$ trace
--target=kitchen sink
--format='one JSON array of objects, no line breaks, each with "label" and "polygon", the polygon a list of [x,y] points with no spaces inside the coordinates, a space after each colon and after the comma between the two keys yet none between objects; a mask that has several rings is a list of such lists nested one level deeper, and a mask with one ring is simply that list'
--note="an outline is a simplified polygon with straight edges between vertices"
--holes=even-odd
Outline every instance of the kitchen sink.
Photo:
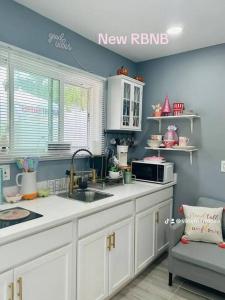
[{"label": "kitchen sink", "polygon": [[113,194],[106,193],[91,189],[84,189],[86,190],[80,189],[78,189],[75,191],[70,195],[68,195],[68,192],[59,193],[58,196],[65,198],[67,198],[85,202],[92,202],[104,199],[113,196]]}]

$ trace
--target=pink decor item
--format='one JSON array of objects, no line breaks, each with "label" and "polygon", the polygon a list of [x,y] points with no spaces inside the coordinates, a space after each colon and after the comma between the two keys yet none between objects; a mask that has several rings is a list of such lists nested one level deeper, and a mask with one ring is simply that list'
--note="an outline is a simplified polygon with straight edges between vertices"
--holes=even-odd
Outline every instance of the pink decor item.
[{"label": "pink decor item", "polygon": [[171,109],[169,101],[169,97],[167,96],[166,95],[165,100],[162,108],[162,112],[164,116],[169,116],[171,112]]},{"label": "pink decor item", "polygon": [[166,148],[172,148],[173,146],[178,144],[178,136],[176,132],[177,128],[175,125],[169,125],[168,127],[168,131],[166,133],[164,137],[164,141],[163,142]]},{"label": "pink decor item", "polygon": [[184,103],[178,102],[174,102],[173,105],[173,115],[175,116],[182,115],[183,113],[184,107]]}]

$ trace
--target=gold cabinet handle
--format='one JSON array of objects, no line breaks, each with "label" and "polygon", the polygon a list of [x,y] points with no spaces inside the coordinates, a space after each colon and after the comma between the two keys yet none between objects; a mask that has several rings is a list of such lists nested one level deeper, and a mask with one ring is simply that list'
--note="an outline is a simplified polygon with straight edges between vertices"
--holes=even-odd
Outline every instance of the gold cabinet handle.
[{"label": "gold cabinet handle", "polygon": [[115,248],[116,244],[116,240],[115,233],[114,231],[112,235],[111,234],[112,238],[112,247]]},{"label": "gold cabinet handle", "polygon": [[20,277],[17,279],[18,289],[17,295],[19,299],[19,300],[23,300],[23,284],[22,277]]},{"label": "gold cabinet handle", "polygon": [[156,217],[156,223],[159,223],[159,212],[157,210]]},{"label": "gold cabinet handle", "polygon": [[9,294],[8,299],[9,300],[14,300],[14,283],[12,283],[8,285]]},{"label": "gold cabinet handle", "polygon": [[107,248],[110,252],[111,250],[111,236],[110,234],[107,238]]}]

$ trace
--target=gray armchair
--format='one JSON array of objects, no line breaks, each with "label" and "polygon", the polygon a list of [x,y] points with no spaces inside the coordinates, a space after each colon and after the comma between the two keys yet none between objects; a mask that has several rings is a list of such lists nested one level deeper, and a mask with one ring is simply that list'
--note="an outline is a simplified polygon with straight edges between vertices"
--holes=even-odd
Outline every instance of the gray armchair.
[{"label": "gray armchair", "polygon": [[[225,249],[221,249],[218,245],[214,244],[199,242],[192,242],[186,246],[179,241],[184,233],[185,224],[181,223],[179,224],[170,225],[169,238],[170,243],[169,248],[169,285],[172,286],[173,276],[177,275],[215,289],[225,293]],[[213,199],[205,198],[201,197],[197,202],[197,206],[208,207],[225,207],[225,202],[220,201]],[[223,213],[223,235],[225,238],[225,213]]]}]

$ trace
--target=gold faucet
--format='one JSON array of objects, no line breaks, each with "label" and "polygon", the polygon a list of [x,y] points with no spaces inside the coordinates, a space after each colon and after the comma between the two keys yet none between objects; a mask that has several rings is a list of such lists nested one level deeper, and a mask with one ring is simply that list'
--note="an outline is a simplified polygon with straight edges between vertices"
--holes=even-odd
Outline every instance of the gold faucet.
[{"label": "gold faucet", "polygon": [[[75,188],[77,188],[76,176],[74,164],[74,160],[77,153],[82,152],[86,152],[91,156],[89,157],[93,157],[93,155],[89,150],[85,149],[80,149],[76,151],[75,151],[73,155],[71,160],[71,164],[69,178],[69,195],[71,195],[74,191]],[[92,169],[92,182],[95,183],[96,183],[96,170],[94,169]],[[75,179],[74,177],[75,175]]]}]

